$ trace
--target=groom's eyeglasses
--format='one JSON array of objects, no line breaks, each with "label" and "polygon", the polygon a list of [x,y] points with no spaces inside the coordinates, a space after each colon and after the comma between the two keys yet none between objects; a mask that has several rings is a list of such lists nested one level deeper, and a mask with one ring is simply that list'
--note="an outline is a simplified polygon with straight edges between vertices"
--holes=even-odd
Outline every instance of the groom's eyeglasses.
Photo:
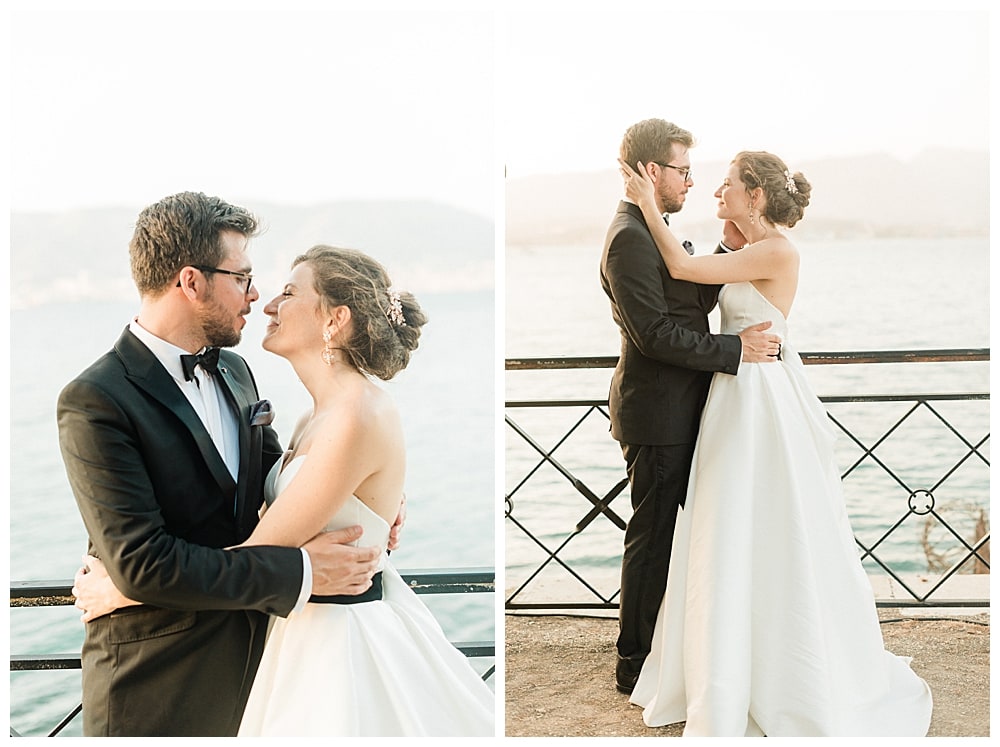
[{"label": "groom's eyeglasses", "polygon": [[[214,273],[225,274],[239,278],[245,281],[244,293],[248,294],[253,281],[253,275],[249,273],[228,270],[198,265],[190,265],[204,273]],[[180,287],[180,282],[177,283],[178,287]]]},{"label": "groom's eyeglasses", "polygon": [[692,179],[692,171],[690,167],[681,167],[669,164],[653,161],[662,167],[673,169],[677,171],[685,182],[686,182]]}]

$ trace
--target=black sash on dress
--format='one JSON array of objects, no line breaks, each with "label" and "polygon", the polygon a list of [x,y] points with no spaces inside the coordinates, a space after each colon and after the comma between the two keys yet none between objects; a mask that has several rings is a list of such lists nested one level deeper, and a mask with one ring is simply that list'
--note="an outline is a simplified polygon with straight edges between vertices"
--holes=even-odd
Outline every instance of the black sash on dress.
[{"label": "black sash on dress", "polygon": [[380,571],[374,574],[371,587],[363,593],[356,595],[314,595],[310,596],[308,601],[311,603],[330,604],[353,604],[381,600],[383,597],[382,572]]}]

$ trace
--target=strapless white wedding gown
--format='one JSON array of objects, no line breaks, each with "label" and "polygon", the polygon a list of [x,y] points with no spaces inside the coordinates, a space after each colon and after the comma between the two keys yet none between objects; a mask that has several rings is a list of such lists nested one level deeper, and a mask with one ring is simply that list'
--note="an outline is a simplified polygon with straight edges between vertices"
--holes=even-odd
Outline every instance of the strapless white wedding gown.
[{"label": "strapless white wedding gown", "polygon": [[742,364],[737,376],[715,374],[704,411],[685,506],[678,515],[666,591],[656,623],[652,646],[630,700],[642,707],[645,724],[655,726],[686,721],[683,736],[925,736],[933,705],[929,688],[909,667],[909,660],[885,651],[871,587],[861,564],[843,500],[839,471],[833,460],[834,431],[824,409],[808,383],[801,360],[788,340],[786,319],[749,281],[725,286],[720,294],[721,332],[733,333],[768,319],[784,341],[781,363]]},{"label": "strapless white wedding gown", "polygon": [[[494,694],[459,651],[450,644],[436,620],[402,579],[383,553],[381,561],[383,600],[345,605],[308,603],[303,611],[272,618],[265,648],[239,731],[239,736],[494,736]],[[387,546],[389,524],[354,496],[327,525],[326,531],[361,524],[365,545]],[[282,471],[277,463],[266,480],[265,495],[269,505],[294,476],[306,457],[295,457]]]}]

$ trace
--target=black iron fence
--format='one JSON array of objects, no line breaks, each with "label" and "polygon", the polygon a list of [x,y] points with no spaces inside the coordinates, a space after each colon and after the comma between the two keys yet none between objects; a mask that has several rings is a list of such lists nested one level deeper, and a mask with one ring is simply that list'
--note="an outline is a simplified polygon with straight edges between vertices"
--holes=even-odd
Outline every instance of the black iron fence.
[{"label": "black iron fence", "polygon": [[[495,574],[492,568],[427,570],[418,572],[401,572],[401,577],[416,594],[434,594],[494,593],[495,589]],[[72,581],[58,580],[54,581],[12,581],[10,585],[10,604],[11,608],[73,606]],[[11,672],[70,670],[81,668],[80,653],[74,652],[37,655],[10,654],[10,668]],[[495,657],[495,641],[459,641],[451,643],[469,658]],[[46,735],[52,737],[59,735],[76,717],[82,710],[82,705],[78,704]],[[495,675],[495,663],[482,674],[483,681],[488,681]],[[11,724],[10,736],[21,736]]]},{"label": "black iron fence", "polygon": [[[890,495],[894,505],[884,526],[872,527],[856,539],[865,568],[876,583],[876,604],[885,607],[919,606],[974,607],[989,606],[988,583],[967,583],[970,574],[989,573],[989,392],[939,393],[865,394],[821,397],[835,426],[844,434],[845,455],[837,452],[846,493]],[[608,434],[607,399],[546,398],[507,400],[505,418],[508,431],[505,509],[507,559],[506,610],[617,609],[618,579],[613,561],[621,557],[621,536],[631,510],[620,450]],[[800,356],[806,365],[905,363],[965,363],[989,361],[989,349],[805,353]],[[617,357],[507,359],[506,371],[558,371],[614,368]],[[846,406],[855,417],[860,410],[878,409],[879,418],[862,412],[863,427],[838,412]],[[915,549],[915,558],[904,555]]]}]

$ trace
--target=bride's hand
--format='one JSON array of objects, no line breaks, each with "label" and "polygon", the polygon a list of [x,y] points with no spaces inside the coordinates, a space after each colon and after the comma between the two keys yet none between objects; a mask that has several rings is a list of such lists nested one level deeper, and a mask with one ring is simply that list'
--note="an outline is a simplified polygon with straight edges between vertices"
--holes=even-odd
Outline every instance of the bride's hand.
[{"label": "bride's hand", "polygon": [[84,612],[80,619],[86,623],[122,607],[140,604],[121,594],[111,579],[102,561],[92,556],[83,556],[84,567],[78,570],[74,578],[72,593],[76,599],[75,606]]},{"label": "bride's hand", "polygon": [[735,250],[743,248],[747,243],[747,239],[733,221],[726,220],[723,227],[723,231],[722,242],[731,249]]},{"label": "bride's hand", "polygon": [[653,181],[640,161],[638,165],[638,170],[619,158],[620,170],[624,181],[626,197],[641,207],[646,203],[655,206],[655,193]]}]

